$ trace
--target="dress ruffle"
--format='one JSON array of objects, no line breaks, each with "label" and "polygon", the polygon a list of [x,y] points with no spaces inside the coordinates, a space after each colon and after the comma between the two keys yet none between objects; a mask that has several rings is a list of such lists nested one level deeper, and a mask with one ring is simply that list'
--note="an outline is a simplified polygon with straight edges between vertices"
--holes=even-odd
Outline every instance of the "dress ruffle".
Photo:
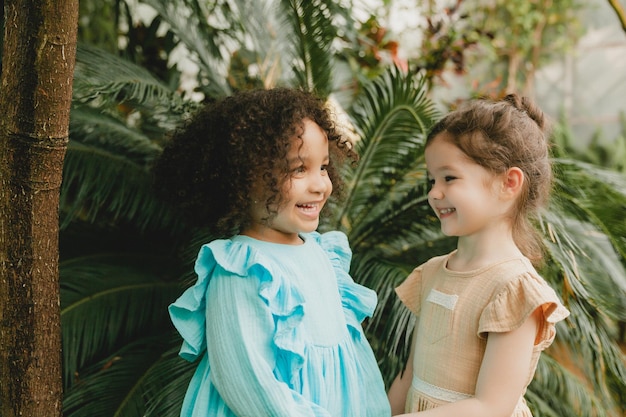
[{"label": "dress ruffle", "polygon": [[362,330],[361,324],[366,317],[371,317],[375,309],[377,302],[377,296],[375,291],[361,285],[355,283],[349,273],[350,264],[352,255],[346,235],[340,232],[328,232],[321,235],[315,232],[309,236],[316,239],[322,248],[326,251],[337,276],[338,287],[341,297],[343,310],[347,323],[353,334],[353,336],[364,337]]},{"label": "dress ruffle", "polygon": [[420,315],[421,301],[421,293],[422,277],[423,265],[414,269],[409,275],[399,286],[394,289],[398,297],[407,308],[414,314],[418,316]]},{"label": "dress ruffle", "polygon": [[169,308],[173,323],[183,338],[183,344],[180,351],[180,356],[189,361],[194,361],[206,350],[206,302],[205,297],[214,268],[218,266],[228,272],[243,277],[258,277],[260,281],[259,293],[267,305],[276,322],[276,331],[273,339],[276,347],[283,352],[291,365],[292,375],[301,367],[304,361],[304,352],[305,344],[301,333],[297,329],[303,318],[303,309],[304,299],[296,287],[272,266],[272,262],[257,250],[244,243],[227,240],[216,240],[202,246],[195,264],[195,268],[198,278],[194,286],[190,288],[173,304]]},{"label": "dress ruffle", "polygon": [[[169,308],[171,318],[173,323],[183,338],[183,343],[179,353],[181,357],[189,361],[196,361],[206,350],[206,294],[213,271],[217,266],[240,277],[258,277],[260,281],[259,293],[267,305],[276,323],[276,331],[273,339],[277,348],[282,351],[291,368],[291,375],[295,375],[302,366],[305,358],[305,341],[301,326],[304,310],[304,299],[300,292],[284,274],[269,259],[256,249],[245,242],[228,240],[216,240],[202,246],[195,264],[195,268],[198,278],[195,284],[184,292]],[[353,282],[348,272],[352,254],[346,236],[339,232],[330,232],[323,234],[314,232],[303,236],[308,239],[315,239],[327,253],[337,276],[338,286],[347,323],[353,335],[363,336],[360,324],[364,318],[372,315],[377,302],[376,292]]]},{"label": "dress ruffle", "polygon": [[[554,291],[542,278],[530,272],[526,272],[507,284],[502,291],[495,295],[493,300],[486,306],[480,318],[478,330],[480,336],[490,332],[506,332],[516,329],[521,326],[532,313],[540,306],[543,311],[544,321],[537,336],[535,343],[538,347],[546,348],[551,344],[556,333],[554,324],[564,319],[569,315],[569,311],[564,307]],[[511,305],[520,306],[512,310]]]}]

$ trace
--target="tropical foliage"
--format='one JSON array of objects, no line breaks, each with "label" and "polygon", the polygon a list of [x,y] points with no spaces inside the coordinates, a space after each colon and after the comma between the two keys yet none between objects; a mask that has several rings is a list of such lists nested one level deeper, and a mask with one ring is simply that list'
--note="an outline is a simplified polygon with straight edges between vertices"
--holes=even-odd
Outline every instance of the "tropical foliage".
[{"label": "tropical foliage", "polygon": [[[149,170],[169,132],[200,104],[179,88],[180,70],[162,65],[177,47],[185,46],[198,71],[196,94],[206,101],[246,88],[288,85],[310,89],[339,103],[359,139],[355,145],[361,159],[356,166],[345,167],[346,197],[336,203],[320,228],[345,230],[354,251],[352,273],[356,280],[379,292],[379,306],[366,328],[387,382],[394,377],[407,352],[411,324],[407,310],[400,305],[392,290],[413,267],[430,257],[450,250],[455,242],[443,236],[427,205],[423,152],[425,133],[440,114],[435,108],[424,76],[379,62],[361,72],[354,51],[367,43],[347,5],[330,0],[224,1],[202,2],[195,0],[145,0],[157,13],[151,24],[141,29],[157,52],[130,40],[120,55],[86,44],[79,47],[69,147],[66,160],[62,193],[61,276],[65,399],[65,416],[176,416],[194,366],[177,357],[180,340],[168,320],[166,308],[193,279],[192,264],[199,246],[211,238],[199,230],[192,230],[180,221],[175,211],[154,199]],[[626,366],[618,345],[617,324],[626,321],[626,230],[620,215],[626,205],[626,179],[623,174],[556,153],[557,180],[554,203],[538,225],[543,228],[549,257],[543,272],[573,313],[570,319],[559,325],[557,343],[544,355],[527,397],[537,416],[613,416],[626,406]]]}]

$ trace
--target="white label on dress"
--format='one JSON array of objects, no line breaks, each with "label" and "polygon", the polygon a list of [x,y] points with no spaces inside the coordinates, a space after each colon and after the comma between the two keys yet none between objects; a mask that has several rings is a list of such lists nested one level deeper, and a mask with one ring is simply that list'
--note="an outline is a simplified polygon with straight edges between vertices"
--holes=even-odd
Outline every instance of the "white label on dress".
[{"label": "white label on dress", "polygon": [[458,295],[445,294],[445,293],[438,291],[432,288],[427,298],[427,301],[437,304],[449,310],[454,310],[456,304],[458,300]]}]

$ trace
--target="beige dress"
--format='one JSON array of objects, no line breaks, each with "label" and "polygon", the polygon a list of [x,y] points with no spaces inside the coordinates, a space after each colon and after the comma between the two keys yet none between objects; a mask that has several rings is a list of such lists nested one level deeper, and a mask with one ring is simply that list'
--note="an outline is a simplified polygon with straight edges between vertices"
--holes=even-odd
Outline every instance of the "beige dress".
[{"label": "beige dress", "polygon": [[[567,317],[570,313],[562,304],[554,291],[538,274],[527,258],[510,259],[472,271],[457,272],[446,269],[447,261],[453,253],[434,258],[416,268],[396,290],[400,299],[419,319],[413,367],[414,371],[412,384],[407,397],[405,412],[421,411],[473,396],[475,392],[478,373],[485,350],[488,333],[511,331],[521,326],[538,307],[542,307],[544,319],[538,331],[528,372],[526,387],[532,380],[541,352],[553,342],[555,335],[555,323]],[[532,417],[522,395],[511,417]]]}]

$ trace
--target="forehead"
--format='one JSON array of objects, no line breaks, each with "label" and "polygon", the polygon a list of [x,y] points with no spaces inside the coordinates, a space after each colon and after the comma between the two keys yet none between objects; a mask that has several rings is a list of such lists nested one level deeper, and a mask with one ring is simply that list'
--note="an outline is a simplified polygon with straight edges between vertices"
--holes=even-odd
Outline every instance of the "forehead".
[{"label": "forehead", "polygon": [[451,140],[448,133],[442,133],[435,137],[428,145],[425,150],[425,158],[426,164],[429,169],[440,169],[449,165],[452,166],[459,164],[464,164],[473,163],[469,157],[457,146]]},{"label": "forehead", "polygon": [[311,156],[318,156],[321,154],[328,154],[329,144],[326,132],[316,123],[309,119],[304,119],[302,123],[302,128],[300,131],[300,136],[292,138],[289,153],[289,158],[305,158]]}]

